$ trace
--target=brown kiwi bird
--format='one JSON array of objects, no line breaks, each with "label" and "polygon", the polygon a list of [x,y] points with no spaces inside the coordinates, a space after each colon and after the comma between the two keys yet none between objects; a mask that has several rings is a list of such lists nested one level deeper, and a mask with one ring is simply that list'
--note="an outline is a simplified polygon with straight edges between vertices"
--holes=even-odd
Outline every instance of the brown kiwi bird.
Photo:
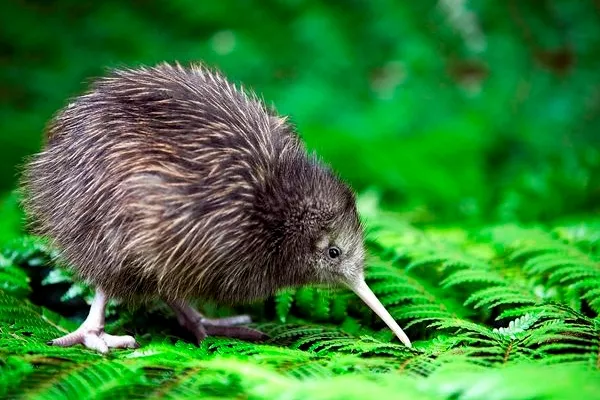
[{"label": "brown kiwi bird", "polygon": [[180,323],[194,333],[199,342],[209,334],[253,340],[263,338],[262,332],[243,326],[251,321],[246,315],[215,319],[206,318],[189,304],[194,299],[234,305],[266,298],[281,288],[312,284],[347,285],[370,306],[408,347],[411,342],[363,280],[364,256],[363,231],[352,191],[329,167],[307,151],[292,126],[253,94],[227,81],[223,75],[202,65],[160,64],[156,66],[114,70],[93,82],[90,89],[62,109],[50,122],[43,150],[27,161],[22,177],[23,203],[34,233],[49,238],[67,264],[96,290],[87,319],[73,332],[48,342],[59,347],[80,344],[104,353],[111,348],[138,347],[133,336],[114,336],[103,331],[107,299],[117,298],[127,302],[162,299],[174,310]]}]

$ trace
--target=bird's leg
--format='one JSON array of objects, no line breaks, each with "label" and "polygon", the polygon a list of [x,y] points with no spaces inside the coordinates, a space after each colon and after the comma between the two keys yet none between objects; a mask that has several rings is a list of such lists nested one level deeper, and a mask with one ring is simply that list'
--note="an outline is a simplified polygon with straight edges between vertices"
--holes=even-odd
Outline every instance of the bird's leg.
[{"label": "bird's leg", "polygon": [[222,336],[247,340],[259,340],[264,339],[268,336],[257,330],[250,328],[237,325],[247,324],[251,322],[250,316],[242,315],[216,319],[212,319],[206,318],[192,306],[182,301],[168,301],[167,303],[174,311],[180,324],[194,334],[199,344],[206,336]]},{"label": "bird's leg", "polygon": [[108,334],[104,332],[105,314],[107,299],[106,295],[102,290],[98,289],[92,302],[90,310],[86,319],[78,329],[66,335],[50,341],[47,343],[50,345],[66,347],[81,344],[88,348],[104,353],[108,352],[110,348],[135,348],[139,347],[135,340],[132,336],[117,336]]}]

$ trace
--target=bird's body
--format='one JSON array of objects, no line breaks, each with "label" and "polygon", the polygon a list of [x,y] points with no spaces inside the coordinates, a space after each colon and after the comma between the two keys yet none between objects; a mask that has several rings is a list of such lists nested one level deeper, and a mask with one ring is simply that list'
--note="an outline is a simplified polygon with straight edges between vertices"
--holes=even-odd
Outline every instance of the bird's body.
[{"label": "bird's body", "polygon": [[[351,190],[317,159],[309,155],[288,122],[266,108],[260,100],[233,86],[220,75],[199,66],[186,67],[164,64],[151,68],[118,70],[96,81],[89,91],[60,111],[50,125],[44,150],[29,161],[24,175],[25,207],[36,233],[49,237],[78,275],[102,291],[104,296],[128,300],[160,298],[176,307],[194,298],[232,304],[262,299],[283,287],[322,282],[351,284],[362,279],[363,250],[362,231]],[[182,317],[181,323],[195,324]]]}]

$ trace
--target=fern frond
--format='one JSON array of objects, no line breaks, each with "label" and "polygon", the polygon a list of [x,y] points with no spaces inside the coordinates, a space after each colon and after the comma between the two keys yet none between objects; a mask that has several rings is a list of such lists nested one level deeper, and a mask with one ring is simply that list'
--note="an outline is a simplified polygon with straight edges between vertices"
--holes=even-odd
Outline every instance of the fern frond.
[{"label": "fern frond", "polygon": [[584,221],[578,221],[573,223],[557,226],[552,229],[552,233],[561,241],[574,245],[586,254],[594,254],[597,260],[600,255],[600,221],[597,217],[596,219],[588,218]]},{"label": "fern frond", "polygon": [[275,297],[276,307],[276,314],[281,322],[286,322],[288,316],[292,306],[296,292],[296,289],[288,289],[279,292]]},{"label": "fern frond", "polygon": [[36,236],[23,236],[12,240],[3,247],[2,251],[2,255],[13,263],[18,264],[24,262],[31,266],[36,266],[48,262],[58,260],[58,252],[49,245],[46,239]]},{"label": "fern frond", "polygon": [[0,350],[0,398],[7,398],[8,393],[12,390],[20,386],[27,377],[30,374],[34,371],[34,367],[28,362],[7,352]]},{"label": "fern frond", "polygon": [[456,286],[475,283],[483,283],[489,285],[502,285],[506,282],[504,278],[489,269],[463,269],[454,272],[446,277],[440,284],[443,288],[447,289]]},{"label": "fern frond", "polygon": [[474,293],[465,301],[465,305],[473,304],[474,309],[482,307],[489,308],[494,308],[501,305],[506,305],[535,304],[536,300],[532,295],[516,288],[505,286],[494,286],[480,290]]},{"label": "fern frond", "polygon": [[518,335],[519,337],[536,322],[540,319],[538,315],[528,313],[514,320],[509,323],[508,327],[502,327],[494,329],[493,331],[509,337],[512,339],[516,339]]},{"label": "fern frond", "polygon": [[19,268],[10,264],[4,263],[2,258],[0,258],[0,289],[6,293],[22,299],[27,297],[32,292],[29,284],[29,278],[26,272]]},{"label": "fern frond", "polygon": [[[29,268],[57,266],[42,281],[43,288],[66,283],[70,288],[62,300],[86,295],[88,288],[73,281],[70,272],[57,265],[54,251],[35,237],[13,242],[0,256],[0,397],[53,398],[93,397],[110,399],[161,398],[331,398],[360,399],[378,397],[397,398],[399,393],[410,398],[463,398],[476,387],[484,398],[548,398],[547,393],[580,393],[580,377],[599,380],[600,374],[587,372],[600,370],[600,321],[597,316],[600,303],[597,243],[592,229],[578,236],[577,231],[510,225],[465,229],[459,227],[417,228],[399,220],[396,214],[380,214],[373,209],[367,242],[371,251],[366,268],[366,279],[375,294],[413,340],[413,349],[401,345],[380,319],[349,290],[308,287],[285,290],[276,295],[255,327],[271,336],[265,343],[255,343],[209,336],[198,346],[164,331],[151,316],[140,322],[130,312],[120,312],[106,328],[143,326],[140,349],[116,351],[105,357],[78,345],[69,349],[45,345],[45,341],[75,329],[78,324],[29,301]],[[559,379],[546,380],[546,385],[529,385],[530,392],[522,392],[521,382],[545,377],[526,367],[533,361],[538,369],[561,372],[578,384],[560,386]],[[214,306],[211,311],[220,316],[224,311]],[[487,383],[482,390],[475,378]]]}]

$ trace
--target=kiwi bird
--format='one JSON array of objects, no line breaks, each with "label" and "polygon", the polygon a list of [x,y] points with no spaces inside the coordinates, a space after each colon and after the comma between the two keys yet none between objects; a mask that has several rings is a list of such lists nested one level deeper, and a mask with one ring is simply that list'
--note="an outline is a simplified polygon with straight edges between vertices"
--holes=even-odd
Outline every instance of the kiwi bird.
[{"label": "kiwi bird", "polygon": [[403,344],[411,346],[409,339],[364,282],[364,235],[352,189],[325,164],[307,149],[287,119],[265,105],[255,94],[229,82],[222,74],[197,63],[189,66],[164,63],[150,67],[114,69],[92,82],[88,91],[75,98],[49,122],[42,151],[28,159],[22,174],[23,203],[33,233],[47,237],[76,274],[96,289],[88,317],[77,330],[48,343],[59,346],[83,345],[103,353],[112,348],[138,347],[133,336],[115,336],[104,331],[106,301],[114,297],[127,302],[161,299],[173,309],[180,323],[201,341],[209,334],[253,340],[263,337],[262,333],[246,326],[251,320],[246,315],[217,319],[206,318],[189,303],[194,299],[232,305],[264,299],[281,288],[312,284],[347,285],[390,327]]}]

